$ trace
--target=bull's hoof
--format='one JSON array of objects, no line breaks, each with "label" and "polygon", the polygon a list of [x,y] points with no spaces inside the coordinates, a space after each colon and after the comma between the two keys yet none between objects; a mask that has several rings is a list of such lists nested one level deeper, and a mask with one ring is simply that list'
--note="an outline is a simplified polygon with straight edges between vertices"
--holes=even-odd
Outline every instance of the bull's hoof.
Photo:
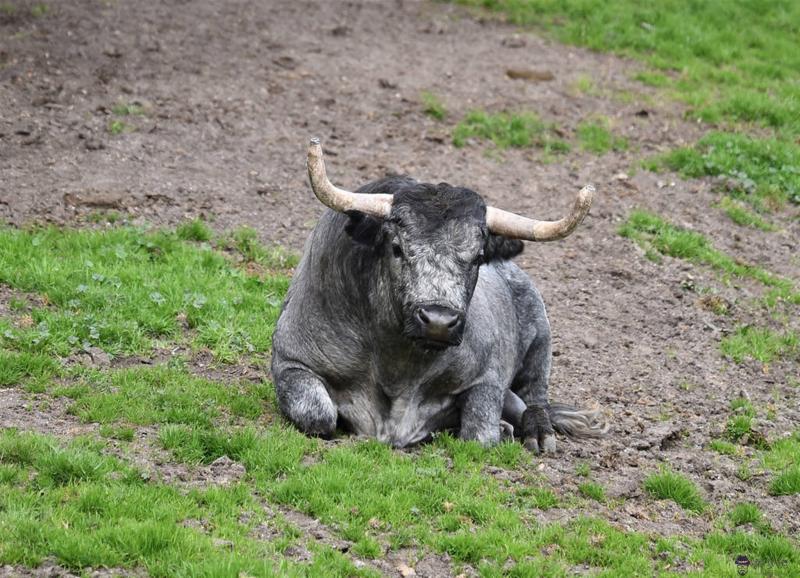
[{"label": "bull's hoof", "polygon": [[500,424],[500,437],[501,441],[514,441],[514,429],[513,425],[501,419]]},{"label": "bull's hoof", "polygon": [[522,438],[524,447],[534,453],[539,453],[552,454],[556,452],[556,440],[553,428],[550,419],[548,409],[544,407],[530,407],[523,413],[522,424]]}]

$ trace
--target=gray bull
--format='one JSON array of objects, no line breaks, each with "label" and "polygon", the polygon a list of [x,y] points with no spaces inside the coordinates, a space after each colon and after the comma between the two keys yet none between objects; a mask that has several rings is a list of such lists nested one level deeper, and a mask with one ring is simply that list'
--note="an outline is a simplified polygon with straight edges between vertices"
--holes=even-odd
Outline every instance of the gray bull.
[{"label": "gray bull", "polygon": [[306,434],[329,436],[339,427],[401,447],[421,442],[435,432],[453,428],[463,438],[489,445],[499,442],[503,430],[515,432],[532,451],[555,451],[555,431],[576,437],[600,437],[608,428],[597,420],[597,413],[548,402],[547,388],[551,364],[551,332],[541,295],[526,274],[508,259],[522,252],[522,240],[557,240],[570,234],[589,210],[593,188],[582,189],[571,214],[558,222],[538,221],[489,207],[477,193],[445,184],[429,185],[404,177],[391,177],[374,182],[353,193],[334,187],[326,177],[320,144],[315,138],[309,147],[308,167],[313,190],[319,199],[333,210],[326,211],[306,243],[304,254],[293,279],[273,339],[272,369],[279,405],[286,417]]}]

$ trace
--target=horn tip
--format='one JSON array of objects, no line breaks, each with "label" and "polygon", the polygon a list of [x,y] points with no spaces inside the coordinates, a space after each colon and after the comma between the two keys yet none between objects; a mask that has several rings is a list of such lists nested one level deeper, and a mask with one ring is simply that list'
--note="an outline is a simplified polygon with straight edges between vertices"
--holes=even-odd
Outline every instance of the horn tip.
[{"label": "horn tip", "polygon": [[312,137],[311,139],[310,137],[310,142],[309,144],[313,146],[318,145],[320,145],[320,138],[318,137]]}]

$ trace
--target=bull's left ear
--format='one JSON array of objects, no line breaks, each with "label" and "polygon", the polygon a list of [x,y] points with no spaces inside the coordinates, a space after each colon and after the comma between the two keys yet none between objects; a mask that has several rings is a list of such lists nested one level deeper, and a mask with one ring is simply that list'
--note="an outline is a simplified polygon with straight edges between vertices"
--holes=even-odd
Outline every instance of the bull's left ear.
[{"label": "bull's left ear", "polygon": [[490,234],[487,239],[484,249],[484,258],[486,263],[497,260],[508,260],[520,254],[524,248],[523,242],[517,239],[510,239],[501,235]]}]

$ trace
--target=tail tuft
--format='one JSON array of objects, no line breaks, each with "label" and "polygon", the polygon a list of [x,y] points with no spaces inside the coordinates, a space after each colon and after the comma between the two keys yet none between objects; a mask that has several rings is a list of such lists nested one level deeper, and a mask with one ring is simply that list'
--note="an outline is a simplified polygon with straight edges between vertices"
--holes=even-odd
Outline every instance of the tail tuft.
[{"label": "tail tuft", "polygon": [[555,431],[573,438],[602,438],[609,432],[610,426],[602,417],[599,407],[591,409],[581,409],[567,404],[554,402],[550,404],[550,419]]}]

